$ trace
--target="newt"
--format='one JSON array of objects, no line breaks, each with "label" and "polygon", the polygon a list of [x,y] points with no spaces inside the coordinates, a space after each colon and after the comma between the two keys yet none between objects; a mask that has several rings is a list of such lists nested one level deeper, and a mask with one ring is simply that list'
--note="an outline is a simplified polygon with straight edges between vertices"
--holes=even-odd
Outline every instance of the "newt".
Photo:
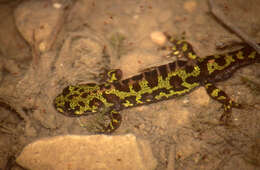
[{"label": "newt", "polygon": [[196,55],[191,45],[187,42],[183,40],[176,40],[169,36],[167,37],[171,44],[171,55],[174,56],[182,55],[191,59],[196,64],[190,64],[186,61],[179,60],[155,67],[134,76],[126,79],[122,79],[122,72],[118,69],[112,70],[107,73],[108,78],[107,82],[100,84],[90,83],[86,84],[70,85],[63,89],[62,93],[57,96],[54,100],[54,105],[57,111],[67,116],[79,116],[100,113],[106,114],[109,118],[110,122],[99,131],[102,133],[111,133],[120,126],[122,118],[119,112],[124,109],[169,99],[186,94],[200,86],[204,86],[210,97],[223,104],[224,112],[219,120],[224,121],[230,119],[232,107],[240,109],[241,105],[235,102],[222,90],[215,86],[215,83],[230,78],[235,71],[240,68],[255,63],[260,63],[260,56],[254,49],[247,45],[239,50],[234,51],[223,54],[212,55],[201,58]]}]

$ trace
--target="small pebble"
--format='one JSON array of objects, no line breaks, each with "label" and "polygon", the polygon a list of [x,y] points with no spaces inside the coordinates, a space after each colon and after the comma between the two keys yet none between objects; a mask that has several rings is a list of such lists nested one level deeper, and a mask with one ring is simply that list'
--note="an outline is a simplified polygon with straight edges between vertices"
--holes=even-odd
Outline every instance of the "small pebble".
[{"label": "small pebble", "polygon": [[44,52],[46,49],[46,43],[42,42],[39,44],[39,48],[40,52]]},{"label": "small pebble", "polygon": [[54,3],[53,6],[54,8],[59,9],[60,9],[62,5],[59,3]]},{"label": "small pebble", "polygon": [[162,33],[164,32],[157,31],[155,31],[151,33],[150,36],[151,40],[155,43],[159,45],[164,45],[166,41],[166,36]]}]

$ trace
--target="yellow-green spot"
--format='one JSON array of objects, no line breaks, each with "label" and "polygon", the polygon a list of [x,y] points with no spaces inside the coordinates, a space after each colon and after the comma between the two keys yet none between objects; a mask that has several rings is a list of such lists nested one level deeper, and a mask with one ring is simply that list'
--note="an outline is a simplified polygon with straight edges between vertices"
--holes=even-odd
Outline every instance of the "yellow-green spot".
[{"label": "yellow-green spot", "polygon": [[119,114],[117,111],[113,110],[109,113],[114,114]]},{"label": "yellow-green spot", "polygon": [[58,111],[62,113],[64,112],[63,109],[59,108],[57,108]]},{"label": "yellow-green spot", "polygon": [[217,97],[219,92],[220,92],[220,89],[214,89],[211,94],[212,97]]},{"label": "yellow-green spot", "polygon": [[115,123],[118,123],[118,120],[114,119],[111,120]]},{"label": "yellow-green spot", "polygon": [[249,58],[254,59],[256,55],[256,51],[253,51],[253,53],[252,51],[248,57]]},{"label": "yellow-green spot", "polygon": [[173,52],[174,55],[177,55],[181,52],[178,51]]},{"label": "yellow-green spot", "polygon": [[111,78],[107,81],[111,83],[117,80],[116,75],[116,74],[112,72],[113,73],[109,72],[109,78]]},{"label": "yellow-green spot", "polygon": [[220,96],[216,99],[221,100],[225,100],[227,98],[224,96]]},{"label": "yellow-green spot", "polygon": [[196,59],[198,57],[196,55],[191,53],[190,51],[188,54],[188,58],[192,59]]},{"label": "yellow-green spot", "polygon": [[205,86],[206,89],[210,88],[208,87],[213,85],[211,84],[213,83],[207,83]]},{"label": "yellow-green spot", "polygon": [[110,122],[109,125],[112,131],[114,129],[114,125],[113,127],[112,122]]},{"label": "yellow-green spot", "polygon": [[176,44],[178,44],[178,45],[182,43],[183,41],[184,40],[179,40],[179,42],[178,40]]},{"label": "yellow-green spot", "polygon": [[241,51],[239,51],[236,55],[238,59],[244,59],[243,52]]},{"label": "yellow-green spot", "polygon": [[184,43],[182,47],[182,51],[185,52],[188,48],[188,47],[187,43]]},{"label": "yellow-green spot", "polygon": [[133,106],[132,102],[131,104],[127,99],[124,104],[123,102],[123,104],[126,108],[127,107]]}]

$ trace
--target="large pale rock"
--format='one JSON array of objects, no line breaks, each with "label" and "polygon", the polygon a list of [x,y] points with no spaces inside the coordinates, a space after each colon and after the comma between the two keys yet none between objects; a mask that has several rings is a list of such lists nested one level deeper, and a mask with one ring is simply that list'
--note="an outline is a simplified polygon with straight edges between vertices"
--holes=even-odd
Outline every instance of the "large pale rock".
[{"label": "large pale rock", "polygon": [[43,139],[27,145],[17,159],[17,163],[26,168],[32,170],[64,170],[68,169],[73,170],[112,170],[145,170],[154,169],[157,163],[152,154],[150,146],[148,142],[143,140],[137,140],[135,136],[132,135],[118,136],[94,135],[92,136],[80,136],[72,135],[68,136],[62,136]]}]

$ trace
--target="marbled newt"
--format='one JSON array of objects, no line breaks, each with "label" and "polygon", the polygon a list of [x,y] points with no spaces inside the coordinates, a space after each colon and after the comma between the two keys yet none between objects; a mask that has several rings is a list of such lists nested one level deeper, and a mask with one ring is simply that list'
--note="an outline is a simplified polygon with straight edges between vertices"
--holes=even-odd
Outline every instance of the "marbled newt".
[{"label": "marbled newt", "polygon": [[255,52],[252,48],[247,45],[245,45],[242,49],[225,54],[213,55],[202,58],[197,57],[190,44],[183,40],[175,40],[168,36],[167,37],[171,44],[171,55],[174,56],[182,55],[190,58],[194,58],[195,64],[188,64],[188,61],[183,61],[179,60],[153,68],[127,79],[121,80],[122,73],[118,68],[107,73],[109,79],[108,79],[106,83],[100,84],[92,84],[94,83],[75,85],[70,85],[64,88],[63,92],[56,97],[54,101],[55,108],[61,113],[67,116],[76,116],[87,115],[93,113],[103,113],[108,115],[110,121],[107,126],[103,125],[100,132],[107,133],[113,132],[115,130],[120,126],[121,118],[119,111],[123,109],[141,105],[148,104],[168,99],[185,94],[200,86],[204,86],[208,94],[214,99],[223,104],[224,113],[221,117],[221,120],[230,119],[231,111],[232,107],[240,108],[240,105],[231,100],[225,92],[215,86],[214,83],[228,79],[239,68],[254,63],[260,63],[260,55]]}]

